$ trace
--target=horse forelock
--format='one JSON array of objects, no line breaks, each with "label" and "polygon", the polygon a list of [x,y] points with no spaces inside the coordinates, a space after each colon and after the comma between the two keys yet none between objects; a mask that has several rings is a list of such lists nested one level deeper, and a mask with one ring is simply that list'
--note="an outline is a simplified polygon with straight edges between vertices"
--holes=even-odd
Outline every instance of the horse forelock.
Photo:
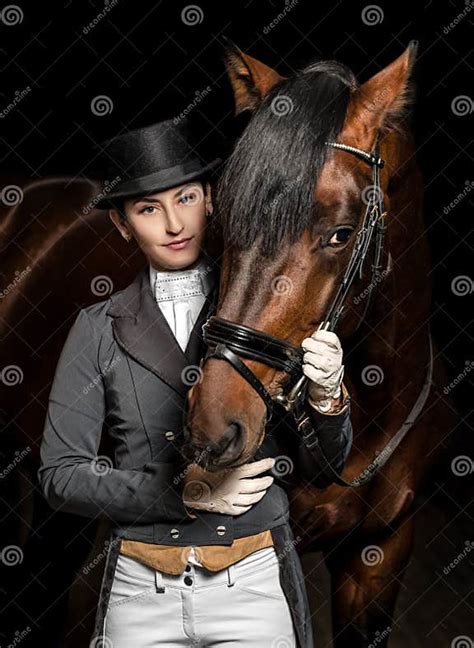
[{"label": "horse forelock", "polygon": [[283,241],[294,242],[313,221],[313,203],[316,184],[326,158],[327,148],[325,142],[336,139],[343,126],[352,92],[356,89],[357,83],[353,74],[347,67],[334,61],[321,61],[308,66],[272,88],[254,114],[228,160],[218,187],[216,204],[226,243],[243,250],[248,249],[258,241],[260,253],[273,257]]}]

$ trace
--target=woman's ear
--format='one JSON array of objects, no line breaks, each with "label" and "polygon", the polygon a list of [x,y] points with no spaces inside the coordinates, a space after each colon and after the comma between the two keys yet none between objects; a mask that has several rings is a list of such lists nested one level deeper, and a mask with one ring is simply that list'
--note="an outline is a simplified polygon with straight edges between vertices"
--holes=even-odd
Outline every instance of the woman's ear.
[{"label": "woman's ear", "polygon": [[117,209],[109,209],[109,216],[111,220],[114,224],[124,239],[129,243],[132,237],[125,220],[121,216]]},{"label": "woman's ear", "polygon": [[210,183],[207,181],[205,185],[205,202],[206,214],[210,216],[213,212],[212,193],[212,192]]}]

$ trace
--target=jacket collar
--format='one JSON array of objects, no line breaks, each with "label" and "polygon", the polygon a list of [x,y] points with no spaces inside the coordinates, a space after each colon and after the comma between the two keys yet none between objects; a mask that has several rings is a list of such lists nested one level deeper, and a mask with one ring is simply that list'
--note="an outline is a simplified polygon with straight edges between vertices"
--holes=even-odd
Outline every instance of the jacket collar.
[{"label": "jacket collar", "polygon": [[193,328],[185,352],[181,349],[166,319],[154,298],[149,279],[149,267],[143,268],[128,287],[112,295],[110,306],[106,313],[113,317],[112,327],[116,341],[125,351],[141,364],[153,372],[181,395],[185,395],[190,387],[182,378],[183,372],[191,365],[198,365],[205,348],[205,344],[202,338],[202,327],[216,303],[218,282],[218,267],[216,262],[209,257],[205,256],[207,272],[202,275],[206,299]]}]

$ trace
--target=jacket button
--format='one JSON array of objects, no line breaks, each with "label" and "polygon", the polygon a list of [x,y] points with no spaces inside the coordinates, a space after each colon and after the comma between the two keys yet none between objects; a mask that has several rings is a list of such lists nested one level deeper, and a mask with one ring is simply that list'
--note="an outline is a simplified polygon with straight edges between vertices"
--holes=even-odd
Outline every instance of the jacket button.
[{"label": "jacket button", "polygon": [[175,438],[175,433],[172,431],[166,431],[165,434],[165,438],[170,441],[174,440]]},{"label": "jacket button", "polygon": [[170,533],[172,538],[178,538],[180,534],[179,530],[175,528],[173,528]]},{"label": "jacket button", "polygon": [[217,527],[216,530],[219,536],[220,535],[224,535],[226,532],[226,527],[223,525],[221,525]]}]

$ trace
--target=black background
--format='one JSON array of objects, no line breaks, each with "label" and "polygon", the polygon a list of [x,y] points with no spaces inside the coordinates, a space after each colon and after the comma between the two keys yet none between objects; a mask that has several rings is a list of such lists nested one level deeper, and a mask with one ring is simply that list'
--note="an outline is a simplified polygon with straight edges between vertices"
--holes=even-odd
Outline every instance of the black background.
[{"label": "black background", "polygon": [[[200,2],[202,22],[187,26],[181,16],[186,3],[160,2],[110,2],[104,17],[98,18],[105,5],[99,2],[39,3],[18,3],[24,14],[20,24],[2,28],[2,52],[5,56],[0,97],[6,107],[20,91],[31,88],[24,99],[0,121],[2,144],[2,171],[36,177],[63,175],[95,177],[94,145],[107,137],[179,114],[196,96],[210,86],[211,91],[193,110],[193,117],[202,124],[202,140],[212,150],[230,146],[241,125],[233,119],[233,102],[222,59],[223,35],[233,40],[242,50],[263,61],[285,75],[317,58],[334,58],[350,66],[362,83],[401,54],[412,38],[420,42],[415,74],[417,89],[414,123],[417,154],[425,179],[426,225],[435,260],[433,273],[436,296],[434,325],[443,339],[454,377],[462,370],[472,351],[471,297],[458,297],[451,291],[451,280],[460,275],[469,275],[472,246],[472,229],[468,211],[473,202],[470,193],[453,209],[445,210],[472,178],[472,114],[457,116],[451,106],[456,97],[469,95],[472,84],[472,64],[469,60],[473,13],[469,12],[454,27],[449,27],[466,5],[462,2],[377,3],[384,15],[382,22],[367,26],[361,18],[366,2],[317,2],[298,0],[279,23],[270,30],[266,29],[286,4],[282,2]],[[91,109],[91,101],[102,94],[110,99],[114,107],[107,115],[96,116]],[[469,379],[457,390],[461,400],[466,399],[471,385]],[[96,24],[86,35],[84,31],[95,20]]]},{"label": "black background", "polygon": [[[28,88],[26,96],[0,120],[2,174],[9,177],[94,176],[93,146],[98,140],[178,114],[201,92],[209,86],[211,90],[192,112],[201,124],[203,143],[211,150],[227,151],[240,129],[233,117],[233,101],[222,58],[223,36],[227,36],[246,52],[286,75],[316,59],[337,59],[350,67],[362,83],[399,56],[413,38],[420,42],[415,74],[417,91],[413,119],[417,154],[425,180],[425,222],[433,257],[433,332],[445,357],[450,380],[454,379],[473,358],[472,295],[458,296],[452,291],[452,281],[461,276],[473,278],[472,191],[455,206],[447,208],[473,179],[472,154],[472,113],[457,116],[452,106],[455,98],[472,95],[472,63],[469,59],[474,7],[454,27],[448,27],[466,7],[465,2],[413,2],[405,3],[377,1],[384,14],[382,22],[367,26],[360,16],[368,3],[348,1],[318,2],[299,0],[275,28],[265,29],[285,6],[283,2],[265,0],[249,2],[199,2],[203,21],[187,26],[181,16],[187,2],[109,2],[105,16],[83,33],[105,8],[102,2],[17,2],[24,15],[17,25],[0,24],[2,63],[0,111]],[[472,375],[468,374],[451,393],[460,412],[457,430],[446,431],[457,454],[473,455]],[[459,480],[451,485],[458,505],[451,504],[454,516],[469,503],[473,487]],[[100,117],[91,111],[91,103],[99,94],[109,97],[114,109]]]}]

